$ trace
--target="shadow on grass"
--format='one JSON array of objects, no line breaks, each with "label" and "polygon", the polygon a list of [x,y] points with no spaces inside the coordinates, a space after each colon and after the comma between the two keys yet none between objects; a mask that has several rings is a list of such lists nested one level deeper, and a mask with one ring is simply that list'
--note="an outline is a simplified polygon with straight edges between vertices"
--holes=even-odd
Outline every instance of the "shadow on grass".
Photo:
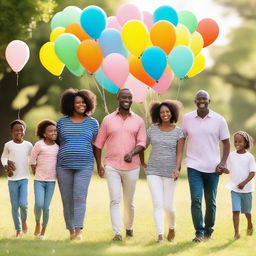
[{"label": "shadow on grass", "polygon": [[211,252],[218,252],[223,250],[227,248],[233,244],[233,243],[237,241],[234,239],[229,239],[228,241],[222,244],[215,246],[209,248]]}]

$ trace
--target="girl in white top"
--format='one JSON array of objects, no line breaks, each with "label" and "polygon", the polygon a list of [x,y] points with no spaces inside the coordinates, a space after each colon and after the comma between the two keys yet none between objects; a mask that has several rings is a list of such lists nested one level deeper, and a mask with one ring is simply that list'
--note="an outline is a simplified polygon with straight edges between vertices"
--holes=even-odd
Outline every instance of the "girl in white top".
[{"label": "girl in white top", "polygon": [[228,183],[227,188],[231,190],[232,205],[233,217],[233,224],[235,233],[234,236],[235,240],[240,238],[239,227],[239,218],[240,212],[245,214],[247,221],[247,235],[253,235],[253,229],[251,212],[252,206],[252,193],[254,190],[254,182],[253,178],[255,174],[256,170],[255,158],[251,153],[246,150],[250,150],[253,144],[253,140],[249,134],[243,131],[239,131],[234,134],[234,145],[237,150],[230,153],[227,162],[227,169],[221,170],[225,173],[230,173],[230,178]]},{"label": "girl in white top", "polygon": [[5,143],[3,152],[1,157],[1,161],[7,173],[8,177],[8,184],[12,209],[12,215],[16,231],[16,237],[19,238],[23,235],[22,234],[27,232],[27,225],[26,221],[27,217],[28,199],[28,189],[29,167],[29,157],[31,150],[33,146],[30,142],[23,140],[25,134],[26,124],[21,120],[14,120],[10,125],[12,140],[6,143]]}]

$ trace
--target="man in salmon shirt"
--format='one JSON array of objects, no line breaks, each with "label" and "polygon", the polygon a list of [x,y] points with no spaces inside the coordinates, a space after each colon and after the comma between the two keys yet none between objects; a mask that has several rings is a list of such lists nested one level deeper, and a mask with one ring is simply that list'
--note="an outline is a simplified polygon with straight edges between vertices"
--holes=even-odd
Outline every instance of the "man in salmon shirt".
[{"label": "man in salmon shirt", "polygon": [[[114,235],[113,241],[122,241],[122,223],[120,211],[120,202],[122,189],[123,189],[124,209],[124,223],[126,230],[126,237],[133,237],[134,205],[134,196],[135,188],[139,175],[139,167],[140,163],[138,153],[145,149],[146,143],[146,131],[143,119],[131,111],[130,108],[132,104],[132,94],[129,89],[121,89],[118,95],[119,108],[112,113],[106,116],[103,120],[97,137],[94,143],[95,149],[95,156],[97,164],[98,173],[100,177],[106,176],[110,198],[110,207],[112,227],[115,235]],[[106,145],[106,155],[103,166],[101,160],[101,155],[103,146]]]}]

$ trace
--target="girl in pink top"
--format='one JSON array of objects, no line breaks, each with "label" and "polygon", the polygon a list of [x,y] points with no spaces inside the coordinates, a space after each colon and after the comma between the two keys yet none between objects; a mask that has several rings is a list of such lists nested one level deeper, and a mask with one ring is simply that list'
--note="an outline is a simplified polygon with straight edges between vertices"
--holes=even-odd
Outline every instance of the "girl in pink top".
[{"label": "girl in pink top", "polygon": [[[30,163],[32,171],[35,176],[34,182],[34,186],[35,204],[34,209],[36,224],[34,234],[37,238],[44,239],[44,237],[49,218],[49,206],[54,192],[56,177],[56,165],[57,157],[59,146],[55,142],[57,138],[57,134],[56,123],[50,120],[42,120],[38,125],[36,134],[40,140],[36,142],[32,150],[31,154]],[[42,228],[40,223],[41,215],[43,212]]]}]

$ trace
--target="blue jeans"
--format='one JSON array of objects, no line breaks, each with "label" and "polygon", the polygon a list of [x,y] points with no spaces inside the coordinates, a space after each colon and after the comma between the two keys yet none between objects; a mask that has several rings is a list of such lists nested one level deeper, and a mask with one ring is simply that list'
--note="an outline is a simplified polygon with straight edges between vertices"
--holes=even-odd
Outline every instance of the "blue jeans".
[{"label": "blue jeans", "polygon": [[15,181],[9,180],[8,183],[9,190],[11,203],[12,209],[12,215],[16,231],[17,230],[21,230],[21,221],[26,221],[27,217],[28,199],[28,179],[22,179]]},{"label": "blue jeans", "polygon": [[49,217],[49,208],[54,191],[55,185],[55,181],[41,181],[35,180],[34,183],[34,189],[35,201],[34,210],[35,218],[37,222],[40,221],[42,212],[43,212],[43,218],[42,227],[46,227],[48,223]]},{"label": "blue jeans", "polygon": [[[199,171],[192,168],[188,168],[188,177],[190,189],[191,199],[191,211],[194,227],[196,231],[196,236],[204,236],[210,235],[214,231],[213,227],[215,223],[216,209],[216,199],[217,189],[219,177],[216,173],[204,173]],[[201,207],[203,192],[204,194],[206,209],[205,216],[203,220],[202,207]]]},{"label": "blue jeans", "polygon": [[88,193],[88,189],[92,174],[92,170],[84,170],[64,169],[58,166],[57,171],[57,177],[63,205],[64,217],[67,229],[72,230],[76,228],[83,228],[83,224],[85,215],[87,194]]}]

